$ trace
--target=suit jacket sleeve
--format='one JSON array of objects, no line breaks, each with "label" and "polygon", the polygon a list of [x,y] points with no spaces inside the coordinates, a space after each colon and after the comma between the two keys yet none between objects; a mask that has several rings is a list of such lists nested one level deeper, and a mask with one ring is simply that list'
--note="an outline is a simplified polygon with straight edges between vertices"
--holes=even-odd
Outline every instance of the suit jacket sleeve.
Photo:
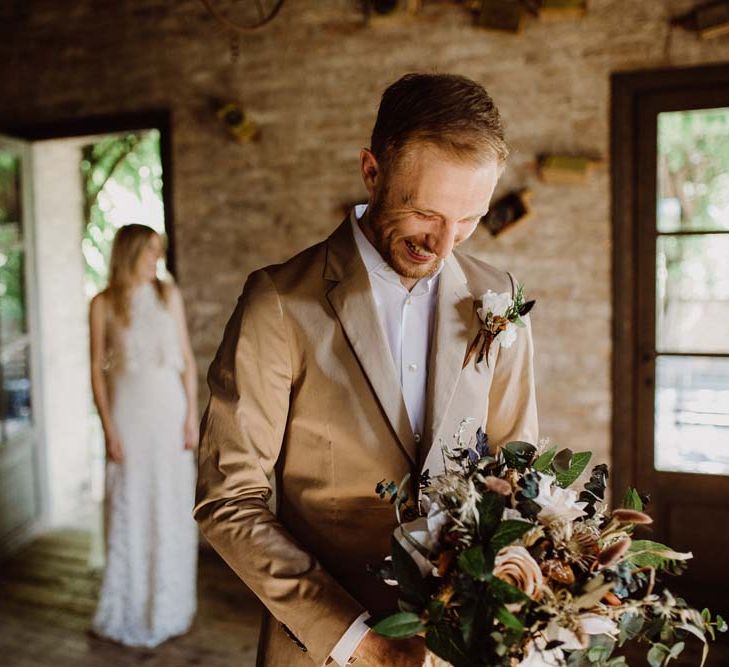
[{"label": "suit jacket sleeve", "polygon": [[489,394],[489,404],[485,430],[488,435],[491,447],[498,448],[512,441],[518,440],[528,442],[536,445],[538,441],[538,422],[533,362],[534,350],[530,318],[527,314],[523,319],[527,327],[518,329],[516,339],[510,348],[500,348],[496,359],[493,378]]},{"label": "suit jacket sleeve", "polygon": [[211,396],[202,421],[197,491],[194,515],[208,541],[278,620],[303,643],[316,664],[324,665],[330,652],[350,625],[364,610],[284,528],[267,506],[272,490],[269,482],[280,452],[287,419],[292,378],[292,358],[280,298],[269,275],[262,269],[252,274],[245,286],[208,374]]}]

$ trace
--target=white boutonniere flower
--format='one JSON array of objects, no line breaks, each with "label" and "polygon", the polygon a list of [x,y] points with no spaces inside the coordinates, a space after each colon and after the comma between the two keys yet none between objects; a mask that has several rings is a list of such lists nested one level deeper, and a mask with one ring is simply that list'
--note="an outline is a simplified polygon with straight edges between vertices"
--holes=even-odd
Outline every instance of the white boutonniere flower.
[{"label": "white boutonniere flower", "polygon": [[488,290],[481,298],[481,305],[477,310],[481,325],[474,341],[470,345],[465,356],[463,368],[469,363],[473,356],[477,355],[476,363],[480,363],[485,357],[488,365],[488,353],[493,342],[498,342],[501,347],[508,348],[515,342],[517,335],[517,328],[526,326],[521,318],[530,312],[536,301],[525,301],[522,286],[519,286],[513,300],[509,293],[498,293]]}]

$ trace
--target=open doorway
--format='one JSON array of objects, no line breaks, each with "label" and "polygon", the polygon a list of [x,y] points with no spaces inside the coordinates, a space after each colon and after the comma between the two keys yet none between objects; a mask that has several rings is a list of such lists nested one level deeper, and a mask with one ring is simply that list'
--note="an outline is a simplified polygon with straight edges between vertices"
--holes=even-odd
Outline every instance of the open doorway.
[{"label": "open doorway", "polygon": [[23,517],[22,525],[14,527],[12,544],[2,544],[2,551],[11,550],[42,531],[63,527],[93,532],[91,564],[102,564],[102,510],[104,470],[104,439],[93,403],[89,378],[88,302],[106,283],[109,254],[115,231],[124,224],[139,223],[152,227],[168,240],[168,254],[158,269],[161,276],[174,269],[168,174],[169,140],[166,115],[151,117],[100,119],[26,130],[21,134],[34,140],[25,144],[27,160],[32,165],[26,176],[33,215],[27,217],[24,226],[32,228],[33,245],[25,250],[35,268],[24,286],[25,297],[34,304],[37,320],[29,345],[29,354],[38,367],[32,379],[35,396],[26,409],[38,430],[32,458],[33,475],[28,475],[23,489],[15,489],[8,504],[28,504],[27,497],[38,499],[36,511]]}]

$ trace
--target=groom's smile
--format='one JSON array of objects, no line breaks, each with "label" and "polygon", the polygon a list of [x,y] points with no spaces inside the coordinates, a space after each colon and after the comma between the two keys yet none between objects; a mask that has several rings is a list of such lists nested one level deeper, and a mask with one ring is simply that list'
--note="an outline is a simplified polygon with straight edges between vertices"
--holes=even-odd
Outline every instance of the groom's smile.
[{"label": "groom's smile", "polygon": [[394,163],[383,169],[369,150],[363,149],[361,156],[363,178],[370,194],[370,207],[361,222],[363,231],[373,245],[388,263],[400,276],[406,288],[411,289],[419,279],[434,274],[456,246],[466,240],[475,230],[481,217],[485,215],[500,173],[496,158],[486,158],[481,161],[466,161],[456,159],[430,143],[412,143]]}]

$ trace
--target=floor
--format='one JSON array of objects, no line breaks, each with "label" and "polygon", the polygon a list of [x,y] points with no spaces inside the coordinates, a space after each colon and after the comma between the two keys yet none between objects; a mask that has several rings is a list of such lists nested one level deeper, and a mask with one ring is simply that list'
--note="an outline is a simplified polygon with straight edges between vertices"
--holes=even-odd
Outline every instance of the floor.
[{"label": "floor", "polygon": [[[72,667],[119,666],[144,664],[149,667],[182,667],[189,664],[210,667],[246,667],[254,665],[261,606],[223,562],[211,550],[201,550],[198,577],[199,611],[194,627],[188,635],[170,640],[154,650],[126,648],[88,635],[89,622],[94,609],[100,575],[89,570],[90,532],[69,529],[39,538],[23,551],[2,565],[0,572],[0,664],[12,667]],[[706,667],[729,667],[729,637],[723,635],[721,644],[712,647]],[[671,666],[680,667],[700,664],[699,642],[692,642],[679,660],[670,662]],[[645,647],[629,658],[630,667],[643,667],[647,664]]]},{"label": "floor", "polygon": [[66,667],[119,666],[144,664],[149,667],[182,667],[186,665],[247,667],[254,665],[261,606],[225,564],[210,550],[201,550],[198,579],[199,593],[199,613],[190,634],[170,640],[153,650],[131,649],[92,637],[87,632],[94,607],[100,576],[88,569],[90,533],[82,531],[63,531],[39,538],[23,551],[4,564],[0,573],[0,664],[15,667],[34,667],[41,666]]}]

